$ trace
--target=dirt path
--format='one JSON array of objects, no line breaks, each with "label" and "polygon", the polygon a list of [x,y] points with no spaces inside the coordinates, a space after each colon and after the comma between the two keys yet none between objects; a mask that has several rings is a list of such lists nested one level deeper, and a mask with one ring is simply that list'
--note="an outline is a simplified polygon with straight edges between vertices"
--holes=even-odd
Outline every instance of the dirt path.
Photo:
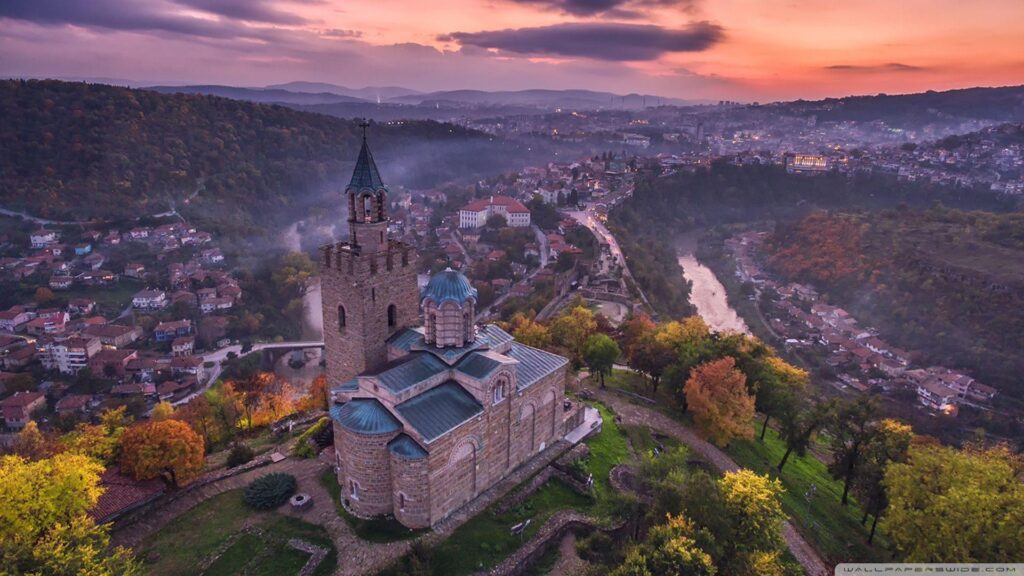
[{"label": "dirt path", "polygon": [[[720,471],[733,471],[741,469],[728,455],[710,443],[702,439],[691,429],[663,414],[652,409],[635,404],[609,390],[592,389],[598,399],[612,408],[625,424],[645,425],[659,432],[672,436],[689,447],[695,453],[703,458]],[[783,525],[783,536],[791,553],[800,562],[808,576],[824,576],[832,573],[816,551],[797,530],[790,520]]]}]

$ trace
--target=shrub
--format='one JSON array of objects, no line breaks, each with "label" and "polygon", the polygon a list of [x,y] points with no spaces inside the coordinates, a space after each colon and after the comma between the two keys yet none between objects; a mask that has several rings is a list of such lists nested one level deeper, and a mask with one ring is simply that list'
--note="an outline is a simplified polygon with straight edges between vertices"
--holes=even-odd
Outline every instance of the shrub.
[{"label": "shrub", "polygon": [[271,473],[255,479],[245,490],[244,500],[248,505],[258,510],[270,510],[284,503],[296,491],[296,481],[293,475],[282,473]]},{"label": "shrub", "polygon": [[297,439],[292,451],[293,455],[303,458],[314,458],[317,454],[315,439],[330,423],[330,417],[323,417],[301,434]]},{"label": "shrub", "polygon": [[251,448],[244,444],[236,443],[232,448],[227,459],[227,467],[232,468],[244,464],[250,461],[254,458],[255,454]]}]

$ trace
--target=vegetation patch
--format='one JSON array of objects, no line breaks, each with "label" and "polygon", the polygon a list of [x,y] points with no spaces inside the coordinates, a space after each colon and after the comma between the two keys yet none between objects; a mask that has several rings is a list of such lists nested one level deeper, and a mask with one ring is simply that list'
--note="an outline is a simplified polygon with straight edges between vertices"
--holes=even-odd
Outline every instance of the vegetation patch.
[{"label": "vegetation patch", "polygon": [[337,554],[329,535],[322,527],[276,513],[254,511],[245,504],[241,490],[234,490],[213,497],[183,514],[143,542],[139,550],[139,557],[146,560],[144,574],[155,576],[193,576],[198,565],[209,563],[204,574],[213,575],[245,574],[255,576],[281,576],[297,574],[310,556],[289,546],[288,540],[295,538],[326,549],[330,551],[314,572],[314,576],[327,576],[333,573],[337,564]]},{"label": "vegetation patch", "polygon": [[293,475],[281,473],[271,473],[255,479],[245,490],[244,497],[246,504],[258,510],[269,510],[279,506],[289,499],[296,489],[296,481]]}]

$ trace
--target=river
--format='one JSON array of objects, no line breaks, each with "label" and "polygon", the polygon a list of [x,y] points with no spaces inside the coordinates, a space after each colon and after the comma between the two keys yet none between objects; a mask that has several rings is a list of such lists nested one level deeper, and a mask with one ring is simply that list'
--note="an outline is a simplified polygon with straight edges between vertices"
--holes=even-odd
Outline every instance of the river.
[{"label": "river", "polygon": [[694,254],[697,248],[698,234],[691,233],[683,236],[677,242],[678,262],[683,271],[683,277],[691,283],[690,301],[710,328],[715,331],[731,331],[749,334],[749,329],[745,322],[729,304],[727,298],[727,292],[712,270],[698,261]]}]

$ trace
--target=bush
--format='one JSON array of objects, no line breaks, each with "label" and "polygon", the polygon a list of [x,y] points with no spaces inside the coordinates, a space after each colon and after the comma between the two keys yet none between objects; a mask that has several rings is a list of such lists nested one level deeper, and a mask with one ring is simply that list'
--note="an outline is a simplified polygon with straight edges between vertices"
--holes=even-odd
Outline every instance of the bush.
[{"label": "bush", "polygon": [[282,473],[272,473],[260,477],[255,480],[245,489],[244,500],[248,505],[258,510],[269,510],[279,506],[289,499],[296,490],[296,481],[293,475]]},{"label": "bush", "polygon": [[293,455],[303,458],[314,458],[317,454],[315,439],[330,423],[330,417],[323,417],[301,434],[297,439],[292,451]]},{"label": "bush", "polygon": [[250,461],[254,458],[255,454],[251,448],[244,444],[236,443],[232,448],[227,459],[227,467],[232,468],[244,464]]}]

